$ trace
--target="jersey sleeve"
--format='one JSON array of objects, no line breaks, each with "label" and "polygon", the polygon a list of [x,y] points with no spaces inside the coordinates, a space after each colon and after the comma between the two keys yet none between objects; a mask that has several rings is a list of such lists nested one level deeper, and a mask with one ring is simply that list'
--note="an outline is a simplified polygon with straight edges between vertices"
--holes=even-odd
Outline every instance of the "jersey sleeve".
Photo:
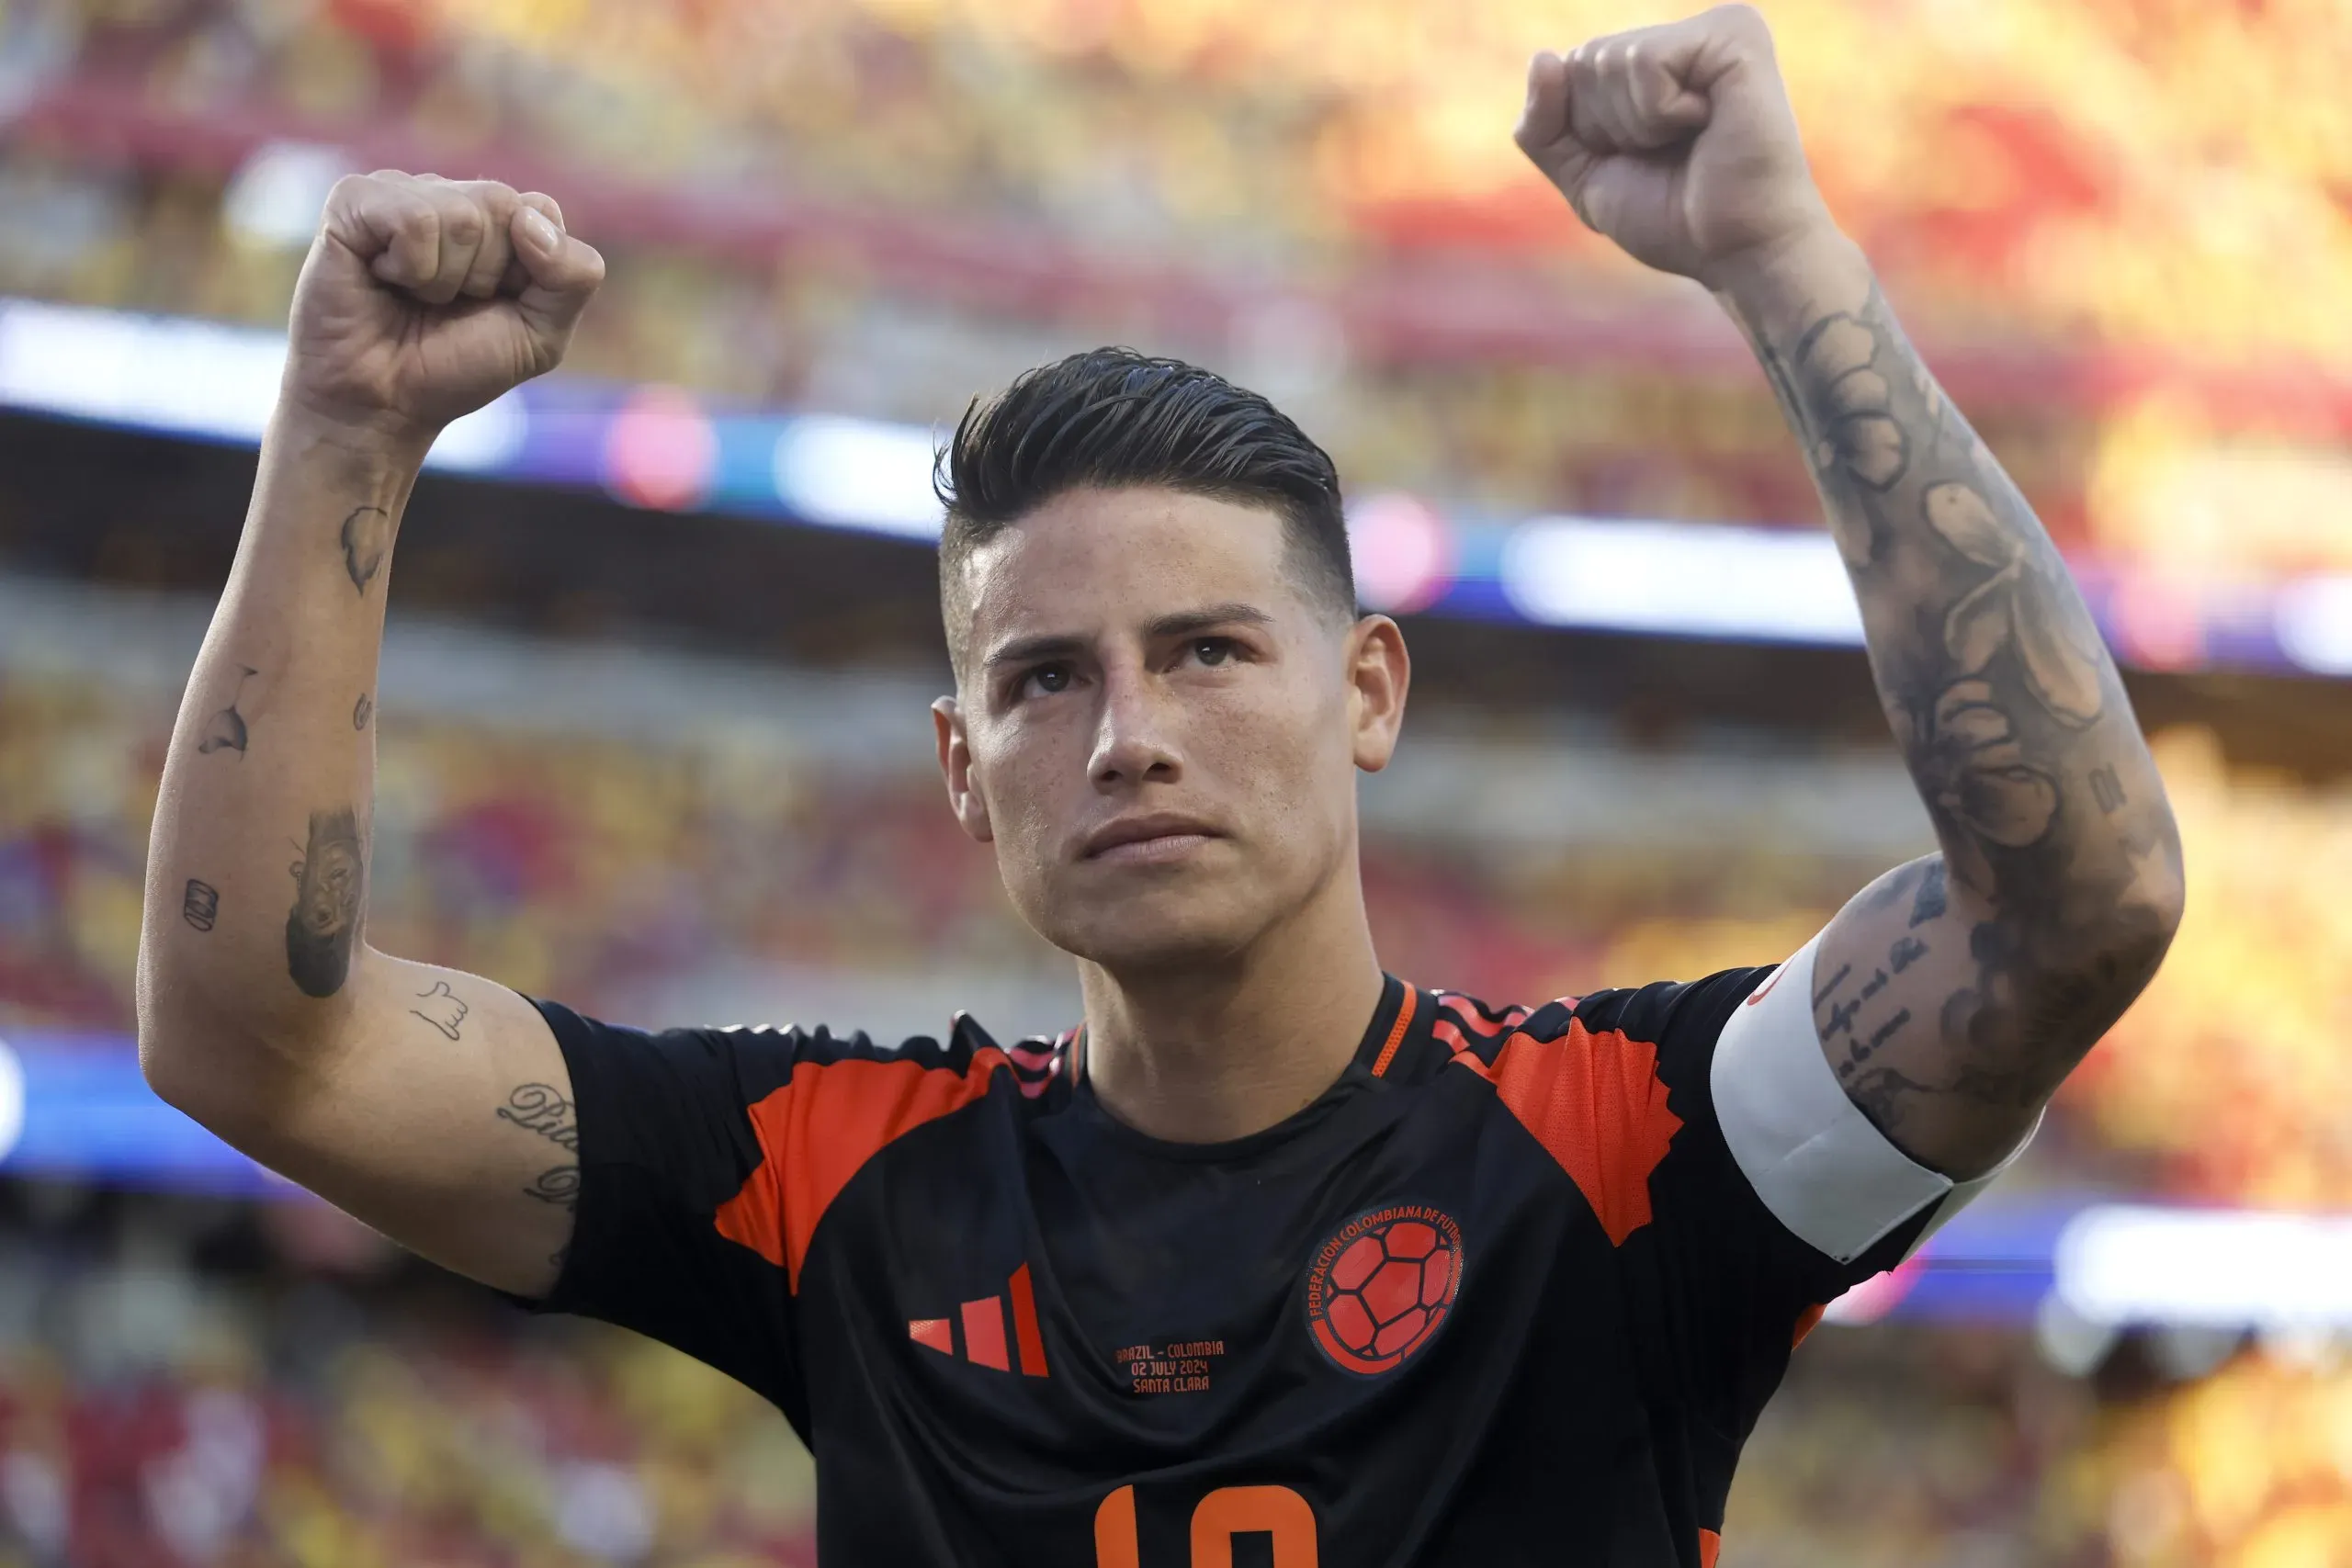
[{"label": "jersey sleeve", "polygon": [[1783,1375],[1793,1347],[1846,1289],[1897,1265],[2023,1151],[2024,1141],[1987,1177],[1961,1184],[1910,1159],[1865,1118],[1838,1082],[1820,1046],[1809,1003],[1812,944],[1781,968],[1729,970],[1697,982],[1603,993],[1578,1003],[1574,1019],[1588,1033],[1652,1047],[1665,1104],[1647,1108],[1663,1146],[1646,1180],[1648,1221],[1626,1235],[1620,1247],[1654,1372],[1735,1442],[1745,1436]]},{"label": "jersey sleeve", "polygon": [[793,1413],[798,1379],[793,1362],[789,1276],[718,1228],[720,1217],[767,1160],[752,1109],[788,1083],[810,1040],[799,1030],[695,1028],[652,1032],[600,1022],[543,999],[536,1002],[556,1036],[570,1072],[576,1117],[579,1173],[573,1235],[549,1294],[519,1303],[533,1311],[585,1315],[636,1330],[727,1372]]}]

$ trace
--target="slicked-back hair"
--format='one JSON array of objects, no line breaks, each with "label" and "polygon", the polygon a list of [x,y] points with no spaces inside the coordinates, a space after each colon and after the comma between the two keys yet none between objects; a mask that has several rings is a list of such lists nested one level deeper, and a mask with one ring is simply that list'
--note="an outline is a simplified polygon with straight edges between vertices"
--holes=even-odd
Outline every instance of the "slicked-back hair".
[{"label": "slicked-back hair", "polygon": [[1286,562],[1312,600],[1342,622],[1358,615],[1338,474],[1329,455],[1266,399],[1187,362],[1105,346],[1026,371],[994,399],[972,400],[934,465],[933,484],[945,511],[939,558],[943,617],[959,670],[968,605],[964,568],[972,551],[1065,491],[1084,488],[1159,487],[1273,512],[1285,528]]}]

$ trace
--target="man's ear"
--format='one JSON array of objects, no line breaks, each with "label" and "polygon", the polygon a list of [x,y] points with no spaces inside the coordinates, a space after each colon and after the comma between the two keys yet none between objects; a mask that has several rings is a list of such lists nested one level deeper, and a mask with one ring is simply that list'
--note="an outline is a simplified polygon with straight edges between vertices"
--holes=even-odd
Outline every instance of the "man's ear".
[{"label": "man's ear", "polygon": [[1350,704],[1354,762],[1364,772],[1379,772],[1390,761],[1400,732],[1409,680],[1409,660],[1400,626],[1385,615],[1369,614],[1360,617],[1349,630],[1345,646],[1345,673],[1350,684]]},{"label": "man's ear", "polygon": [[943,695],[932,704],[938,757],[952,809],[964,830],[978,842],[990,842],[993,839],[986,803],[972,776],[972,760],[963,717],[956,697]]}]

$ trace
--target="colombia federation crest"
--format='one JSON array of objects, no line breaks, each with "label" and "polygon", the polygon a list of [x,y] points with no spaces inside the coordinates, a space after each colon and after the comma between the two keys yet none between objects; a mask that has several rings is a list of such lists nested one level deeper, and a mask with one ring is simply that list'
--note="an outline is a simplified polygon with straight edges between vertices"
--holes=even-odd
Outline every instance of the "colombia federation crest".
[{"label": "colombia federation crest", "polygon": [[1310,1255],[1305,1304],[1312,1337],[1328,1359],[1341,1370],[1363,1377],[1389,1371],[1430,1341],[1442,1327],[1459,1292],[1464,1258],[1460,1226],[1448,1213],[1429,1205],[1403,1202],[1374,1207],[1352,1217],[1328,1236]]}]

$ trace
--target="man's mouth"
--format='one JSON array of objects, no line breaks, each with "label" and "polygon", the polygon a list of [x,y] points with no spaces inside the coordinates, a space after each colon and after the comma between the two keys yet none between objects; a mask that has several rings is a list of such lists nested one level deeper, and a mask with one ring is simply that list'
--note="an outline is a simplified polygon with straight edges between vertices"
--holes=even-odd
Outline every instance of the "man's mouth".
[{"label": "man's mouth", "polygon": [[1089,833],[1082,846],[1081,859],[1128,863],[1153,863],[1179,859],[1220,835],[1197,818],[1172,814],[1158,813],[1118,818]]}]

